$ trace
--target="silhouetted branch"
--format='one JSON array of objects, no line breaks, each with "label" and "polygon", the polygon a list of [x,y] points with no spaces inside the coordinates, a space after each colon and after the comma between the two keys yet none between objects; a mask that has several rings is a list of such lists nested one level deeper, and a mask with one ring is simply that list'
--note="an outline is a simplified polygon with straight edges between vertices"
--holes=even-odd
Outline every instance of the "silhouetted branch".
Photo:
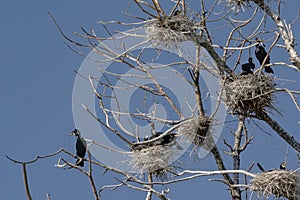
[{"label": "silhouetted branch", "polygon": [[266,122],[279,136],[283,139],[293,148],[298,152],[300,152],[300,143],[295,140],[295,138],[285,131],[276,121],[271,118],[270,118],[268,114],[262,111],[262,112],[256,114],[256,118],[257,118]]},{"label": "silhouetted branch", "polygon": [[29,188],[28,179],[26,167],[26,165],[24,162],[22,165],[23,174],[25,189],[27,197],[28,200],[32,200],[32,199]]},{"label": "silhouetted branch", "polygon": [[286,46],[285,47],[290,56],[290,60],[300,71],[300,59],[298,54],[294,47],[295,47],[294,39],[292,31],[291,26],[286,24],[286,22],[267,5],[264,0],[253,0],[259,7],[267,13],[276,24],[278,26],[282,40],[283,40]]}]

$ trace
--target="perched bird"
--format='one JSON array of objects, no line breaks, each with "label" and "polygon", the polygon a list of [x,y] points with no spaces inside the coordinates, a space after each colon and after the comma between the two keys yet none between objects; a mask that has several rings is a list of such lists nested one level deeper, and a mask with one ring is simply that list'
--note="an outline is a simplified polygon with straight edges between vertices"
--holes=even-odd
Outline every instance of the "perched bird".
[{"label": "perched bird", "polygon": [[177,149],[182,149],[182,147],[179,147],[179,144],[177,144],[176,139],[176,133],[170,133],[154,141],[149,141],[156,138],[163,134],[165,132],[154,132],[154,134],[153,135],[149,137],[145,137],[143,142],[133,142],[133,145],[130,147],[134,150],[139,150],[155,146],[160,145],[162,146],[167,145],[174,145],[174,144],[179,148]]},{"label": "perched bird", "polygon": [[283,162],[282,164],[281,162],[279,169],[282,170],[286,170],[286,168],[287,162]]},{"label": "perched bird", "polygon": [[[268,170],[266,171],[262,166],[260,163],[257,163],[258,168],[263,172],[270,172],[276,170],[274,169]],[[279,169],[280,170],[286,170],[286,168],[287,162],[284,162],[280,164]]]},{"label": "perched bird", "polygon": [[79,129],[78,131],[78,129],[74,129],[71,133],[70,135],[76,136],[77,137],[76,144],[76,154],[78,158],[76,162],[76,165],[79,166],[83,167],[84,165],[84,159],[86,152],[86,146],[87,146],[86,142],[83,137],[82,139]]},{"label": "perched bird", "polygon": [[[269,55],[266,59],[267,53],[263,46],[259,44],[256,45],[255,53],[256,57],[258,60],[260,64],[261,65],[262,65],[265,58],[266,58],[265,65],[270,64],[270,57]],[[271,73],[273,74],[274,72],[270,66],[267,66],[264,68],[266,73]]]},{"label": "perched bird", "polygon": [[[168,134],[159,139],[154,142],[156,146],[157,145],[164,145],[169,144],[175,140],[176,135],[175,133],[171,133],[169,134]],[[148,138],[145,138],[145,141],[153,139],[158,137],[164,133],[165,132],[154,132],[156,133]]]},{"label": "perched bird", "polygon": [[253,62],[253,58],[251,57],[248,58],[248,63],[246,63],[241,66],[242,70],[241,76],[242,75],[254,74],[253,73],[253,71],[251,71],[255,68],[255,64]]},{"label": "perched bird", "polygon": [[182,12],[178,10],[176,10],[173,15],[173,16],[177,16],[181,15]]}]

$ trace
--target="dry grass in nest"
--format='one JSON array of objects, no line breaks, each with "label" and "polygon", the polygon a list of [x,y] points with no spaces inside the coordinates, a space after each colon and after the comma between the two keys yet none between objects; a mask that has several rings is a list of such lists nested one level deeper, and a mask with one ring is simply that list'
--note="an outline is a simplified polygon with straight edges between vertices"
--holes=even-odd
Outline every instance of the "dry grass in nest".
[{"label": "dry grass in nest", "polygon": [[161,44],[168,47],[179,42],[184,41],[191,40],[191,39],[195,33],[195,24],[190,20],[186,17],[180,15],[176,15],[176,16],[167,17],[167,18],[156,19],[155,21],[151,21],[146,27],[146,32],[148,39],[150,39],[155,45],[159,45]]},{"label": "dry grass in nest", "polygon": [[275,88],[273,80],[270,76],[264,75],[256,75],[250,74],[248,75],[238,76],[233,80],[229,80],[229,79],[225,81],[225,85],[226,99],[225,99],[227,107],[228,107],[234,112],[240,113],[244,113],[249,112],[249,113],[266,110],[264,109],[269,108],[273,108],[272,104],[274,97],[273,92]]},{"label": "dry grass in nest", "polygon": [[269,198],[273,195],[277,198],[282,198],[282,197],[286,198],[290,200],[295,200],[299,197],[300,193],[299,189],[300,185],[300,178],[298,172],[298,171],[277,170],[273,170],[273,171],[264,172],[260,174],[256,175],[256,177],[255,178],[251,180],[250,189],[253,191],[257,192],[258,196],[261,196],[265,198]]},{"label": "dry grass in nest", "polygon": [[170,145],[158,145],[154,146],[149,146],[137,150],[133,150],[132,159],[130,163],[134,170],[137,170],[141,175],[144,173],[151,173],[157,177],[158,178],[163,179],[167,179],[167,172],[172,170],[170,164],[173,160],[175,152],[176,154],[176,149],[174,148]]},{"label": "dry grass in nest", "polygon": [[193,143],[196,147],[202,147],[209,150],[211,149],[212,145],[214,145],[213,139],[211,135],[209,133],[209,129],[211,121],[210,120],[207,116],[199,116],[199,117],[189,120],[188,120],[181,125],[180,126],[178,130],[178,135],[183,135],[188,141]]}]

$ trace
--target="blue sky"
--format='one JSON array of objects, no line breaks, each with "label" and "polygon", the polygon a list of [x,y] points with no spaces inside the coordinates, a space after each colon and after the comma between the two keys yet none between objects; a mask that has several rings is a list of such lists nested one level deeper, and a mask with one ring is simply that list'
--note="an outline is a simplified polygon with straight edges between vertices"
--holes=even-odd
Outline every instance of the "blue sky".
[{"label": "blue sky", "polygon": [[[80,31],[81,26],[88,28],[92,27],[102,30],[96,22],[100,20],[105,21],[115,19],[121,20],[125,18],[121,11],[126,9],[127,1],[111,0],[102,4],[100,0],[74,1],[70,2],[54,0],[36,1],[32,0],[20,1],[12,0],[0,2],[1,40],[0,53],[1,57],[0,90],[1,94],[0,115],[1,124],[0,157],[0,174],[1,180],[6,182],[0,188],[0,199],[4,200],[19,199],[25,199],[25,195],[21,170],[21,166],[10,162],[3,156],[8,155],[18,160],[31,160],[37,155],[42,155],[53,152],[62,147],[74,152],[74,139],[67,136],[74,127],[72,112],[72,92],[75,75],[73,71],[78,69],[84,58],[74,53],[67,47],[47,13],[48,10],[53,14],[66,34],[72,31]],[[51,194],[52,199],[92,199],[93,197],[86,177],[74,170],[64,170],[53,167],[58,157],[43,160],[28,166],[28,173],[31,190],[34,199],[46,199],[46,192]],[[262,122],[258,124],[271,134],[270,137],[252,125],[254,129],[252,133],[256,138],[246,154],[241,164],[246,167],[253,162],[259,161],[267,168],[276,168],[285,158],[286,144]],[[201,194],[204,199],[224,199],[224,195],[229,198],[228,192],[225,186],[219,183],[209,182],[205,177],[180,184],[172,185],[169,197],[176,200],[185,198],[186,196],[197,197]],[[283,116],[274,113],[274,118],[278,119],[284,128],[298,139],[300,115],[286,94],[280,94],[277,99],[280,110]],[[281,68],[275,71],[281,85],[299,90],[299,73]],[[103,193],[103,199],[118,199],[126,195],[133,199],[143,199],[144,194],[140,192],[127,192],[130,190],[123,188],[116,191]],[[98,186],[115,183],[114,176],[111,172],[102,175],[102,169],[94,171]],[[208,156],[199,162],[198,169],[209,170],[214,168],[212,156]],[[293,150],[288,147],[289,168],[293,169],[298,167]],[[292,9],[300,6],[299,1],[292,5],[287,3],[281,13],[287,13]],[[296,39],[299,39],[300,27],[298,22],[294,32]],[[271,59],[280,60],[281,53],[274,52]],[[297,83],[289,83],[282,79],[292,79]],[[289,16],[291,20],[296,14],[291,12]],[[231,158],[225,156],[229,165]]]}]

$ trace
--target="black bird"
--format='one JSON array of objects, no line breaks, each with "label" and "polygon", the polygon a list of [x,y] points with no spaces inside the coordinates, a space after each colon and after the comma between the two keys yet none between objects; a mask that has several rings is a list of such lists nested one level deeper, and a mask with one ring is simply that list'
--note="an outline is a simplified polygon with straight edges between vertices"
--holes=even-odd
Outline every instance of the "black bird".
[{"label": "black bird", "polygon": [[173,16],[177,16],[181,15],[181,11],[177,10],[176,10],[173,15]]},{"label": "black bird", "polygon": [[170,133],[164,136],[163,137],[151,142],[149,140],[155,139],[156,138],[163,134],[165,132],[153,132],[155,133],[151,136],[150,137],[146,137],[143,139],[144,141],[139,143],[133,142],[133,145],[131,146],[133,150],[139,150],[154,146],[160,145],[162,146],[167,145],[171,145],[171,146],[175,144],[178,148],[178,149],[182,149],[182,147],[179,147],[179,146],[176,141],[176,133]]},{"label": "black bird", "polygon": [[286,168],[287,162],[283,162],[282,164],[281,162],[279,169],[282,170],[286,170]]},{"label": "black bird", "polygon": [[[267,171],[262,167],[260,163],[257,163],[258,168],[263,172],[270,172],[275,170],[276,169],[267,170]],[[280,164],[279,169],[280,170],[286,170],[286,168],[287,162],[284,162]]]},{"label": "black bird", "polygon": [[86,147],[87,145],[85,139],[81,137],[80,132],[78,129],[74,129],[71,133],[70,135],[76,136],[77,137],[76,146],[76,154],[78,158],[76,162],[76,165],[79,166],[83,167],[84,165],[84,159],[86,152]]},{"label": "black bird", "polygon": [[[265,65],[270,64],[270,57],[269,55],[266,59],[267,53],[263,46],[259,44],[256,45],[255,53],[256,57],[258,60],[261,66],[263,62],[266,57]],[[264,67],[266,73],[271,73],[273,74],[274,72],[270,66],[265,66],[267,67]]]},{"label": "black bird", "polygon": [[251,71],[255,68],[255,64],[253,62],[253,58],[251,57],[248,58],[248,63],[242,64],[241,69],[242,67],[242,71],[241,75],[244,75],[253,74],[253,71]]},{"label": "black bird", "polygon": [[[155,145],[164,145],[169,144],[175,140],[176,135],[175,133],[172,133],[168,134],[159,139],[154,142]],[[156,133],[148,138],[145,138],[145,141],[153,139],[158,137],[164,133],[165,132],[154,132]]]}]

